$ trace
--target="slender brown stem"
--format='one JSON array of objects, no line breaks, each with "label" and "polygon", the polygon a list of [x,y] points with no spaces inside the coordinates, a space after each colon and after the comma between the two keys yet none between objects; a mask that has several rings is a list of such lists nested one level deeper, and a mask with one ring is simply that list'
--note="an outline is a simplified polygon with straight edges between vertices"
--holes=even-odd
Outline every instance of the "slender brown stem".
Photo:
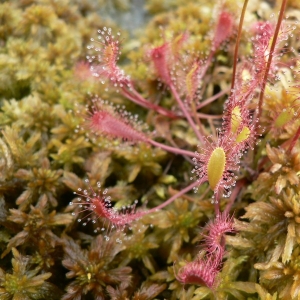
[{"label": "slender brown stem", "polygon": [[291,152],[296,143],[299,139],[300,135],[300,125],[296,133],[290,143],[290,145],[288,149],[288,152]]},{"label": "slender brown stem", "polygon": [[274,53],[275,48],[277,41],[285,10],[287,2],[287,0],[283,0],[281,6],[280,11],[273,38],[271,46],[267,63],[262,83],[262,85],[259,97],[258,109],[257,118],[255,118],[259,121],[255,123],[255,129],[254,131],[255,133],[261,116],[264,94],[270,69]]},{"label": "slender brown stem", "polygon": [[235,46],[234,58],[233,69],[231,87],[231,91],[234,90],[235,85],[236,69],[237,69],[238,55],[239,45],[241,37],[244,18],[248,2],[248,0],[245,0],[243,6],[242,12],[240,18],[238,32],[237,38]]}]

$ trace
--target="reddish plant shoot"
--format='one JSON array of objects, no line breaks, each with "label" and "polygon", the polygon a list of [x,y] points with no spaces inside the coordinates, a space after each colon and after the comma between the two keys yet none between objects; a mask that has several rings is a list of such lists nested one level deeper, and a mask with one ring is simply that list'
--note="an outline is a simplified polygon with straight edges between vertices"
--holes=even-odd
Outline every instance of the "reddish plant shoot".
[{"label": "reddish plant shoot", "polygon": [[[101,186],[100,182],[97,182],[97,192],[89,185],[89,188],[82,190],[80,187],[77,192],[74,192],[78,197],[73,201],[68,204],[71,206],[78,206],[80,209],[77,214],[84,213],[88,213],[81,219],[76,220],[84,226],[86,226],[89,221],[96,225],[99,220],[103,222],[103,228],[98,227],[95,229],[95,233],[100,231],[109,233],[112,229],[116,228],[118,230],[124,230],[127,225],[140,218],[143,214],[143,212],[137,212],[136,210],[137,200],[135,200],[133,205],[126,206],[121,209],[115,209],[111,201],[111,197],[107,195],[108,189],[104,189],[101,193]],[[89,180],[87,179],[84,181],[89,184]],[[104,237],[107,239],[109,238],[108,234]],[[76,216],[76,212],[73,212],[72,215]]]},{"label": "reddish plant shoot", "polygon": [[234,19],[231,13],[230,13],[226,11],[221,11],[219,15],[218,21],[214,35],[212,44],[215,49],[219,48],[219,46],[231,36],[233,31],[234,25]]},{"label": "reddish plant shoot", "polygon": [[90,128],[90,131],[97,135],[101,134],[113,138],[121,138],[121,139],[135,142],[142,141],[146,141],[146,136],[142,132],[137,130],[133,128],[134,120],[137,124],[137,116],[132,116],[131,120],[125,117],[126,113],[124,110],[122,113],[114,111],[110,112],[107,110],[93,107],[93,111],[92,112],[87,119],[87,123]]},{"label": "reddish plant shoot", "polygon": [[234,232],[233,218],[229,217],[227,213],[221,213],[216,216],[214,220],[209,222],[203,230],[208,232],[204,237],[204,250],[199,252],[198,257],[194,261],[186,263],[182,268],[180,268],[176,276],[177,280],[184,284],[190,284],[203,285],[212,289],[216,288],[218,280],[217,280],[219,272],[221,269],[225,252],[225,234]]},{"label": "reddish plant shoot", "polygon": [[209,221],[209,223],[205,226],[204,231],[207,231],[207,234],[204,235],[204,245],[207,252],[211,254],[216,253],[217,253],[218,256],[222,257],[224,253],[225,249],[225,234],[228,233],[233,233],[234,229],[233,218],[231,217],[226,213],[221,213],[216,216],[214,220]]},{"label": "reddish plant shoot", "polygon": [[[117,61],[119,60],[120,50],[120,43],[118,39],[112,33],[111,28],[103,27],[103,30],[98,30],[98,34],[97,39],[91,38],[91,42],[93,42],[88,48],[89,50],[93,49],[96,53],[96,55],[88,56],[87,57],[88,62],[92,64],[91,69],[93,76],[97,77],[102,79],[102,83],[104,84],[104,78],[108,78],[112,82],[113,82],[115,87],[122,87],[125,85],[130,85],[130,78],[125,75],[124,71],[117,66]],[[117,33],[117,37],[121,34]]]},{"label": "reddish plant shoot", "polygon": [[186,263],[186,265],[179,269],[178,274],[176,274],[176,279],[183,284],[191,284],[205,286],[211,289],[213,289],[216,287],[217,277],[219,269],[219,258],[214,257],[214,255],[209,255],[208,258],[196,258],[195,261],[190,262]]},{"label": "reddish plant shoot", "polygon": [[220,133],[216,142],[213,140],[212,136],[206,138],[203,146],[200,146],[198,151],[193,159],[195,166],[191,173],[197,174],[199,185],[207,181],[210,187],[214,192],[213,202],[218,204],[220,196],[229,197],[231,193],[231,187],[235,185],[237,177],[234,172],[235,171],[239,170],[239,165],[242,154],[241,149],[234,139],[231,135],[224,135]]},{"label": "reddish plant shoot", "polygon": [[[114,36],[110,28],[99,30],[97,39],[91,39],[92,44],[87,48],[95,53],[87,56],[93,75],[103,83],[108,80],[127,99],[144,108],[152,110],[172,120],[182,118],[191,128],[199,144],[197,149],[187,150],[157,142],[142,130],[141,126],[134,126],[138,119],[124,110],[118,111],[103,104],[102,100],[95,98],[93,106],[86,119],[87,129],[91,132],[136,143],[145,143],[165,150],[174,154],[193,158],[194,168],[191,172],[196,176],[190,177],[194,182],[158,206],[142,212],[136,212],[136,204],[119,211],[114,209],[109,198],[92,190],[91,196],[87,190],[77,192],[79,207],[93,215],[92,220],[103,219],[112,227],[121,228],[146,214],[151,213],[166,206],[184,194],[206,182],[212,191],[212,200],[215,210],[215,219],[209,222],[205,229],[207,233],[204,237],[204,249],[194,261],[188,263],[180,269],[176,277],[181,283],[204,285],[212,289],[216,286],[218,274],[221,268],[225,251],[225,234],[234,232],[233,219],[228,214],[229,206],[224,213],[220,212],[220,199],[231,196],[231,190],[239,179],[240,161],[248,150],[253,150],[263,132],[260,123],[266,85],[271,85],[281,80],[281,75],[285,72],[285,68],[293,69],[296,65],[295,61],[282,63],[282,57],[288,53],[287,42],[295,27],[282,21],[286,0],[284,0],[277,24],[270,21],[255,23],[250,30],[253,35],[250,41],[253,47],[253,55],[242,62],[238,64],[238,44],[235,50],[233,66],[234,74],[229,97],[225,102],[221,128],[215,128],[211,121],[210,125],[211,133],[207,134],[206,129],[201,122],[199,109],[217,99],[213,97],[200,102],[202,85],[206,85],[204,78],[210,67],[216,52],[232,35],[236,25],[232,14],[222,9],[218,15],[211,39],[211,47],[205,59],[200,60],[184,48],[189,39],[188,33],[184,33],[151,49],[148,53],[150,63],[160,82],[166,89],[174,101],[176,108],[172,111],[153,103],[152,99],[147,99],[135,89],[132,81],[117,64],[121,50],[118,35]],[[299,97],[297,93],[290,105],[273,116],[274,127],[282,127],[295,120],[299,110]],[[239,26],[239,42],[242,28],[243,17]],[[242,15],[244,16],[247,2],[245,2]],[[299,85],[294,86],[298,93]],[[204,253],[208,254],[206,258],[202,257]]]}]

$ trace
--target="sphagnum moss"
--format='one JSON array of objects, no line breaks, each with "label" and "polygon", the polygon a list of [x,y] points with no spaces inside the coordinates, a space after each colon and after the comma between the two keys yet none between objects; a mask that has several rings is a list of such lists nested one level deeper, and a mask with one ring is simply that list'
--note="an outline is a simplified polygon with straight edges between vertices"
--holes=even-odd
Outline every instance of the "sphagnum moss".
[{"label": "sphagnum moss", "polygon": [[[265,1],[249,1],[244,21],[237,22],[242,12],[242,2],[227,0],[221,5],[202,0],[146,2],[151,21],[138,32],[131,33],[130,43],[125,32],[108,20],[104,21],[98,13],[112,8],[107,5],[101,7],[89,0],[83,2],[15,1],[0,3],[0,109],[0,177],[1,219],[0,244],[3,249],[0,272],[0,298],[9,299],[147,299],[298,299],[299,213],[299,73],[296,11],[285,7],[287,1],[278,0],[273,10]],[[97,188],[98,182],[107,195],[100,198]],[[74,199],[73,191],[82,194]],[[285,10],[291,17],[283,18]],[[85,203],[75,205],[79,198]],[[234,55],[235,39],[238,46]],[[77,219],[72,215],[81,212]],[[120,5],[117,0],[110,5]],[[88,62],[93,65],[90,73]],[[231,78],[232,67],[235,75]]]}]

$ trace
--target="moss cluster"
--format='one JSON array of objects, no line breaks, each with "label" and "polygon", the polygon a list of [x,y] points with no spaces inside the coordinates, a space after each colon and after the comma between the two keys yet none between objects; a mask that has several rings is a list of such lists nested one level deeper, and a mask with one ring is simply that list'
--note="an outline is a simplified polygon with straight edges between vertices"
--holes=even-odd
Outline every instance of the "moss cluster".
[{"label": "moss cluster", "polygon": [[[293,96],[299,94],[299,84],[295,86],[291,96],[280,89],[266,91],[261,124],[264,129],[262,142],[245,156],[245,167],[238,176],[242,187],[232,207],[236,220],[236,233],[227,237],[226,259],[218,279],[220,285],[214,290],[193,285],[184,287],[175,279],[178,268],[197,254],[203,234],[200,229],[212,218],[214,211],[208,184],[201,185],[196,193],[183,196],[162,210],[143,217],[130,227],[119,230],[109,227],[108,232],[100,232],[107,224],[99,218],[95,225],[78,205],[75,210],[85,222],[78,222],[70,203],[78,190],[104,193],[108,192],[116,208],[126,207],[138,199],[138,207],[154,207],[167,199],[190,182],[192,166],[189,160],[142,143],[136,145],[100,136],[88,136],[88,128],[81,127],[86,108],[95,94],[117,106],[127,105],[127,109],[139,114],[150,129],[154,129],[161,140],[181,148],[197,149],[197,140],[186,122],[178,118],[170,121],[132,104],[106,83],[102,84],[91,78],[86,58],[88,44],[99,28],[111,27],[114,32],[120,30],[115,22],[100,17],[105,1],[79,0],[13,0],[0,2],[0,253],[0,299],[130,299],[139,300],[162,299],[298,299],[300,270],[300,143],[293,139],[300,125],[299,119],[293,117],[300,109]],[[150,20],[138,37],[126,42],[126,31],[122,33],[124,44],[120,60],[125,70],[135,80],[136,88],[149,99],[160,99],[160,104],[169,110],[175,105],[169,92],[163,90],[155,72],[149,65],[148,48],[175,38],[184,33],[189,33],[189,41],[182,51],[191,55],[190,60],[206,58],[211,46],[211,28],[215,25],[217,9],[212,1],[150,0],[146,6]],[[234,42],[234,37],[218,50],[203,83],[202,98],[207,98],[230,87]],[[272,9],[263,1],[255,1],[247,13],[246,26],[266,16],[260,13],[263,4],[271,15]],[[216,115],[221,114],[225,97],[221,97],[218,101],[205,107],[200,113]],[[214,118],[205,121],[201,131],[212,134],[222,119]],[[241,41],[241,57],[248,57],[251,44],[245,31]],[[243,1],[222,1],[224,7],[238,18],[240,13],[235,10]],[[114,9],[128,9],[132,1],[111,1]],[[297,16],[293,8],[299,6],[296,1],[290,0],[291,14]],[[292,38],[293,48],[298,49],[297,40]],[[221,208],[225,208],[228,200],[222,199]],[[294,80],[287,71],[287,80]],[[89,178],[89,186],[85,183],[84,178]],[[289,149],[291,140],[295,146]]]}]

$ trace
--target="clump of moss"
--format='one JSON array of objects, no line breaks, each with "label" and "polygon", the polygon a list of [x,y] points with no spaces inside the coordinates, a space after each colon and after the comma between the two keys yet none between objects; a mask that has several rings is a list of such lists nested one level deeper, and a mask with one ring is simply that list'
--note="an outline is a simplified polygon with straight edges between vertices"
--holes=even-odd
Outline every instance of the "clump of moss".
[{"label": "clump of moss", "polygon": [[50,272],[39,274],[39,268],[33,268],[33,264],[31,262],[31,256],[24,256],[19,253],[16,248],[12,248],[12,252],[14,256],[12,260],[12,272],[6,272],[0,268],[0,295],[2,299],[17,299],[15,298],[24,299],[59,299],[61,295],[61,291],[48,281],[52,274]]},{"label": "clump of moss", "polygon": [[[191,158],[184,155],[176,155],[142,142],[138,144],[104,136],[93,136],[83,122],[91,112],[94,98],[100,98],[106,106],[113,105],[135,120],[135,113],[139,115],[157,141],[177,148],[195,152],[199,143],[192,129],[174,107],[176,103],[167,84],[160,78],[151,56],[152,50],[167,45],[179,63],[172,68],[174,77],[178,76],[178,86],[183,87],[182,65],[192,78],[196,69],[193,61],[205,66],[209,53],[213,53],[213,57],[197,88],[197,105],[189,107],[201,121],[196,123],[203,136],[218,136],[216,129],[221,126],[224,96],[230,92],[235,33],[217,49],[211,50],[214,45],[212,28],[217,24],[218,8],[210,1],[155,1],[148,1],[146,7],[150,21],[143,29],[133,33],[130,41],[122,29],[122,54],[118,53],[120,66],[130,77],[132,87],[154,107],[160,106],[171,118],[128,102],[121,87],[99,82],[92,78],[86,58],[91,37],[105,28],[117,33],[120,28],[107,18],[103,19],[101,13],[131,10],[131,1],[112,1],[102,6],[92,1],[13,0],[0,3],[0,225],[0,247],[2,254],[0,273],[0,299],[133,299],[137,300],[166,299],[297,299],[299,288],[299,174],[300,170],[299,141],[299,66],[292,55],[298,54],[298,42],[294,36],[290,36],[294,52],[283,51],[281,58],[285,65],[280,76],[274,76],[265,91],[264,104],[254,140],[261,136],[262,141],[246,154],[241,154],[242,166],[234,179],[232,194],[220,199],[219,207],[235,214],[235,232],[220,238],[220,243],[227,248],[219,267],[214,288],[193,284],[182,286],[178,279],[179,269],[196,259],[204,259],[206,231],[201,230],[214,214],[213,193],[208,184],[201,185],[193,195],[181,195],[176,201],[160,210],[138,219],[128,226],[113,226],[79,204],[75,208],[68,204],[78,201],[79,195],[92,191],[89,201],[101,190],[109,199],[110,209],[139,214],[159,205],[186,187],[194,178]],[[242,32],[240,54],[242,71],[237,76],[246,92],[252,82],[248,77],[249,65],[256,63],[251,36],[273,8],[264,1],[254,1],[247,10],[245,24],[249,32]],[[228,0],[222,3],[222,8],[238,19],[237,5],[243,3]],[[255,119],[259,96],[255,91],[249,105],[249,119]],[[237,104],[233,125],[242,124],[242,113]],[[291,8],[298,7],[295,1],[289,1]],[[181,89],[180,95],[188,94],[188,89]],[[295,26],[292,21],[286,20],[286,26]],[[74,216],[79,212],[82,223]],[[209,97],[217,95],[218,99],[214,101]],[[224,185],[224,193],[231,189]],[[200,106],[208,98],[207,105]],[[290,10],[293,17],[298,14]]]}]

